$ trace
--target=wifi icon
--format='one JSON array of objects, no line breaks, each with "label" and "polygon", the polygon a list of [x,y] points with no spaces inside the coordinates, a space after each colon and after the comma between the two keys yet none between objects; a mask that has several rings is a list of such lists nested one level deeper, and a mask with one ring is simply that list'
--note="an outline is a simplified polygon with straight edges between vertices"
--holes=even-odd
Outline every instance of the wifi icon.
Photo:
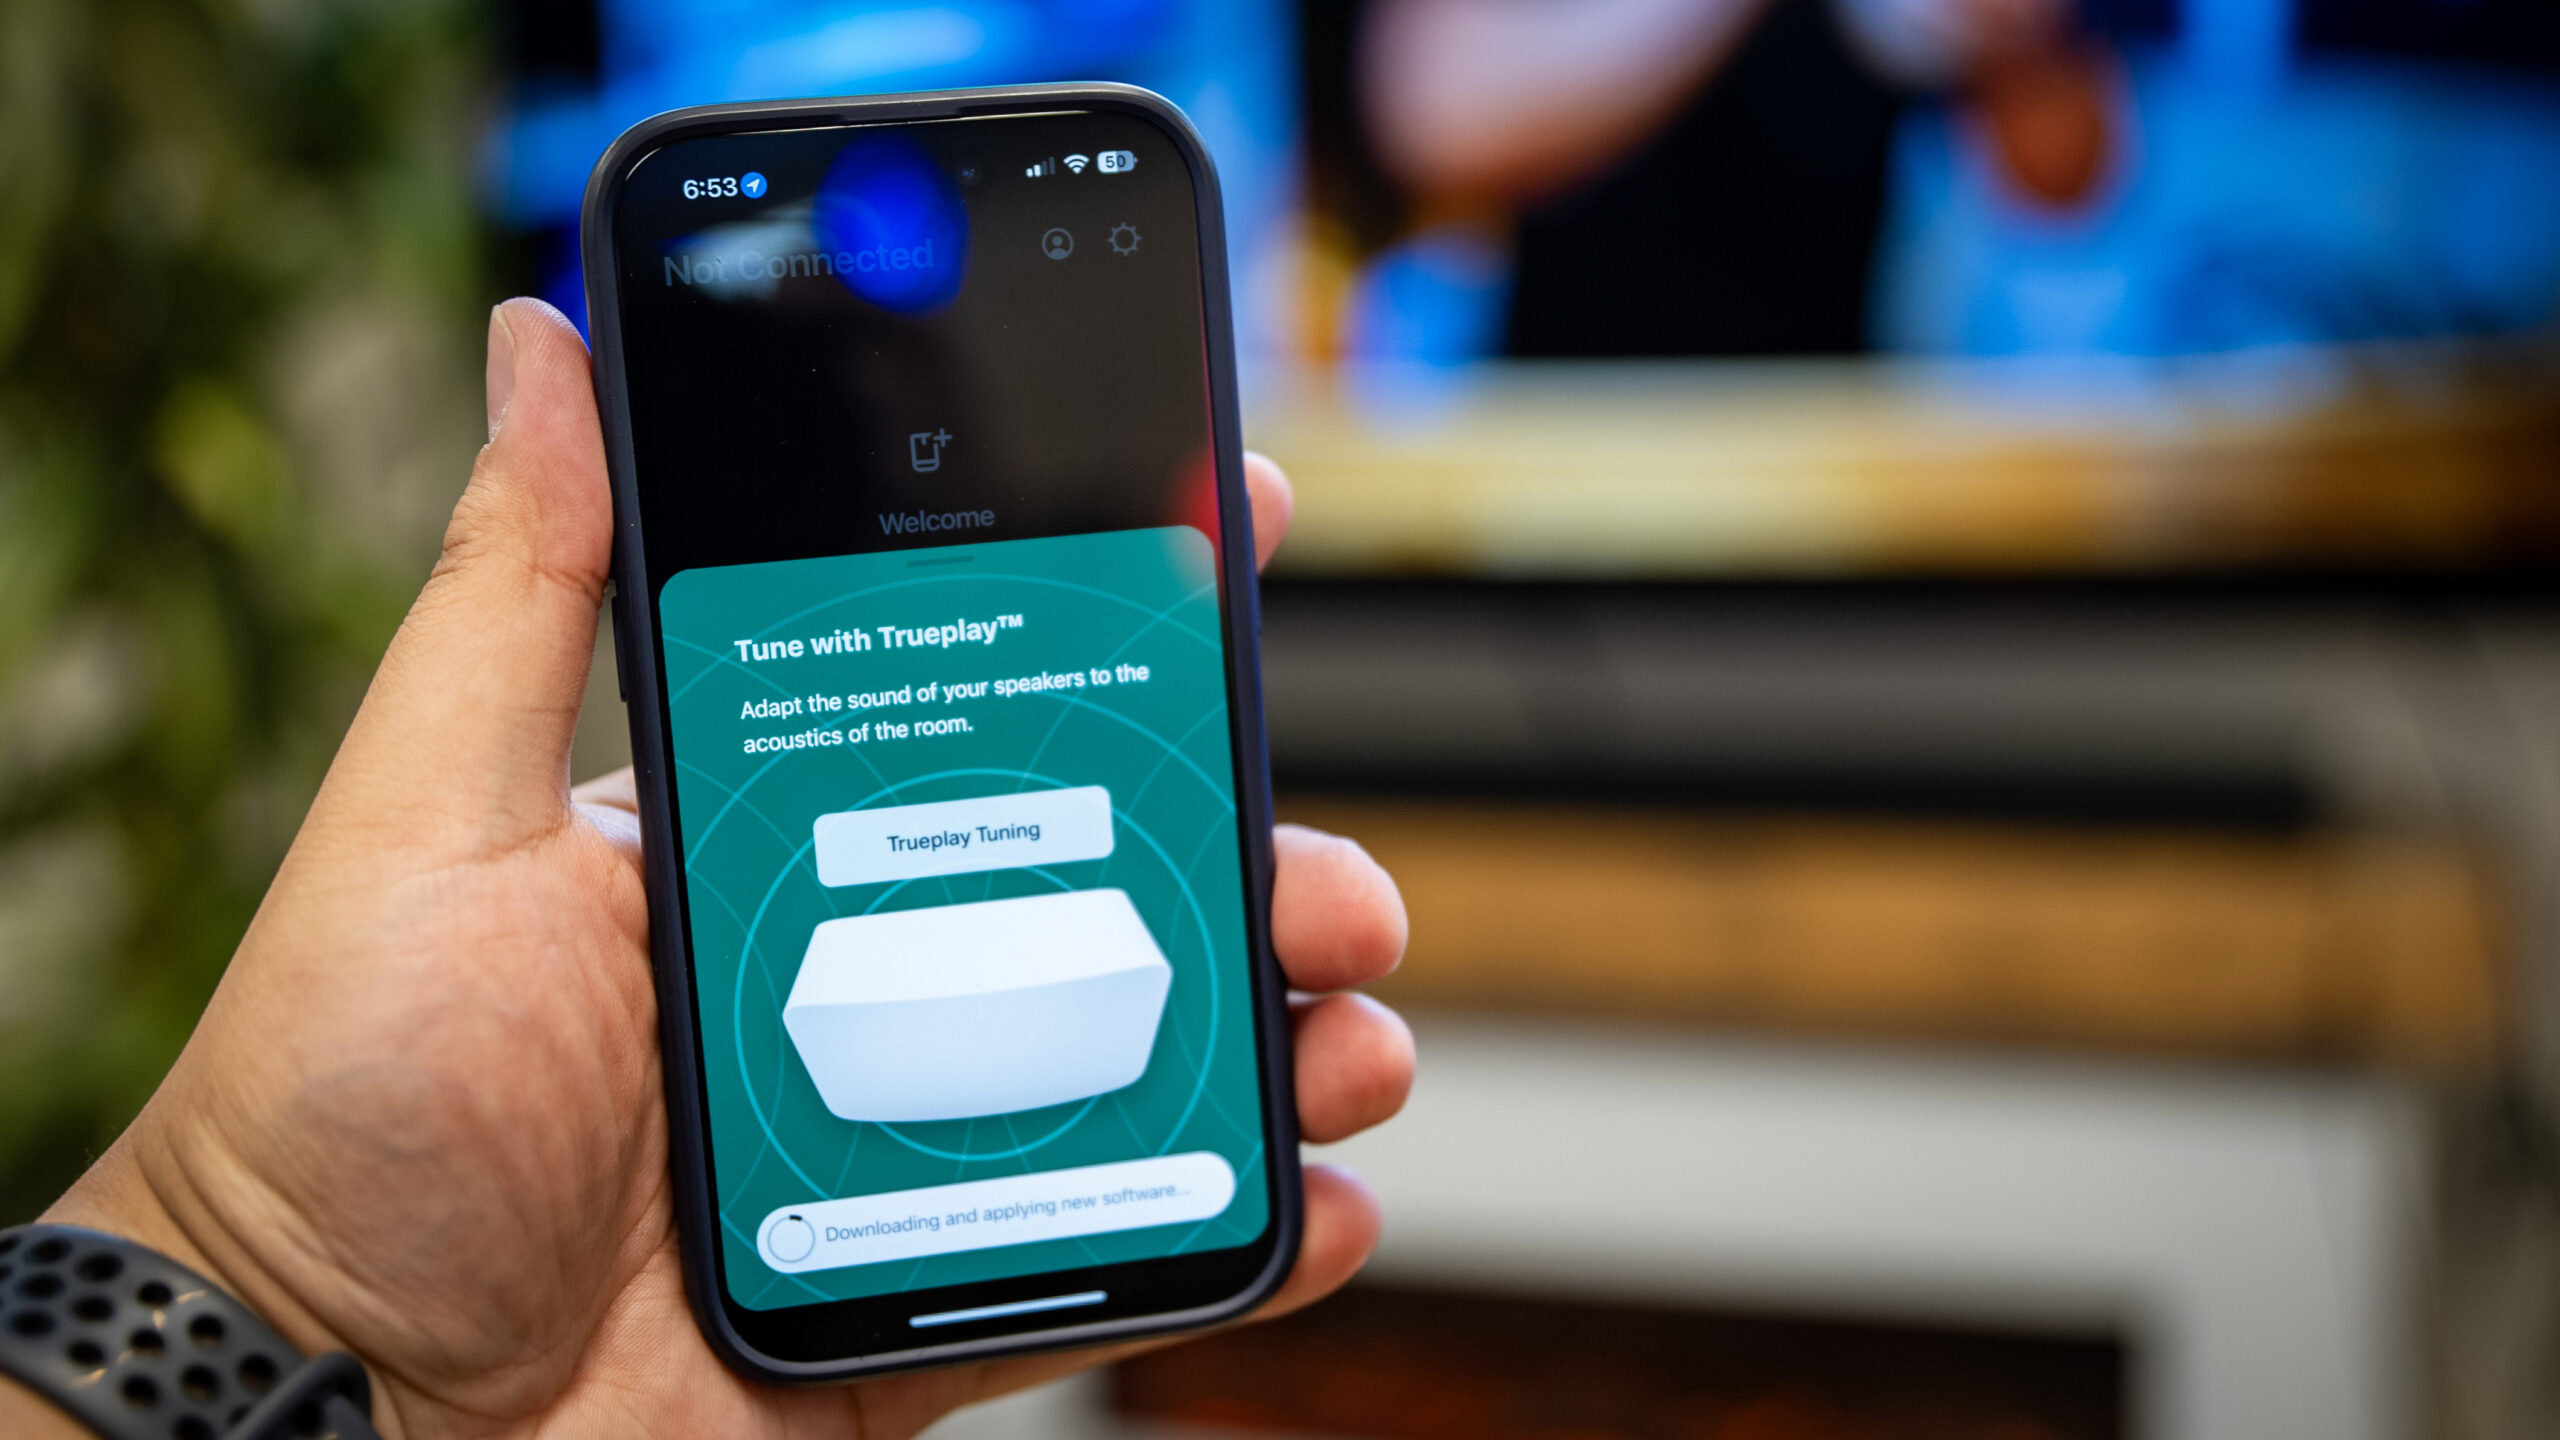
[{"label": "wifi icon", "polygon": [[1080,154],[1072,154],[1064,157],[1063,162],[1072,174],[1081,174],[1090,163],[1087,156]]}]

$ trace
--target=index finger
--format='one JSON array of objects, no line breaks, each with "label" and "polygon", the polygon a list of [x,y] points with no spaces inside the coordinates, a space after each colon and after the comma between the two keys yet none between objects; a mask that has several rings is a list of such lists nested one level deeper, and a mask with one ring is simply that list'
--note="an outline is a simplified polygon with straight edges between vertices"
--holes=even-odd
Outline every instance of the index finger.
[{"label": "index finger", "polygon": [[1289,528],[1294,509],[1293,490],[1282,469],[1268,457],[1255,452],[1245,454],[1245,478],[1251,510],[1251,520],[1255,543],[1257,570],[1267,565]]}]

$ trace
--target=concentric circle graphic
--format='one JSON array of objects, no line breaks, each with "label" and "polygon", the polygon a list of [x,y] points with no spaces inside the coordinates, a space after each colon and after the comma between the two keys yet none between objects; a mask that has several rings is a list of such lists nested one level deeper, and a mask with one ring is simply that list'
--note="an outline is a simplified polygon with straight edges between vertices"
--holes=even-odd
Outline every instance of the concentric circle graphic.
[{"label": "concentric circle graphic", "polygon": [[[1171,529],[965,546],[971,564],[915,573],[916,551],[686,571],[661,592],[688,930],[691,935],[728,1286],[740,1303],[761,1307],[908,1289],[1247,1242],[1267,1223],[1267,1190],[1248,1185],[1227,1213],[1203,1222],[781,1275],[763,1262],[758,1229],[790,1206],[1199,1150],[1220,1153],[1240,1175],[1264,1176],[1259,1052],[1252,1029],[1241,867],[1213,554],[1197,531]],[[1147,1070],[1126,1088],[1036,1110],[954,1121],[848,1122],[828,1113],[782,1026],[781,1013],[815,927],[834,918],[1092,888],[1124,890],[1173,971]],[[1114,846],[1103,858],[828,888],[818,880],[812,823],[819,814],[1094,785],[1109,791]],[[818,665],[754,665],[740,644],[968,619],[987,612],[1025,616],[993,643],[910,654],[870,648]],[[956,702],[828,711],[828,693],[943,693],[939,687],[1014,675],[1080,672],[1092,683]],[[805,728],[836,730],[839,739],[755,754],[739,738]],[[865,730],[900,715],[963,718],[957,733]]]}]

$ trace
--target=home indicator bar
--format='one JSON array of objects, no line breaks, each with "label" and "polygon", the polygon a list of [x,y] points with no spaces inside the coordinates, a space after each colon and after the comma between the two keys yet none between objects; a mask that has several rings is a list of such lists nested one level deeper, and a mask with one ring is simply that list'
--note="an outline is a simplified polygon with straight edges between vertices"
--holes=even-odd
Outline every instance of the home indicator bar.
[{"label": "home indicator bar", "polygon": [[910,1319],[911,1327],[924,1328],[1054,1310],[1083,1307],[1102,1303],[1107,1299],[1107,1292],[1096,1290],[915,1316]]}]

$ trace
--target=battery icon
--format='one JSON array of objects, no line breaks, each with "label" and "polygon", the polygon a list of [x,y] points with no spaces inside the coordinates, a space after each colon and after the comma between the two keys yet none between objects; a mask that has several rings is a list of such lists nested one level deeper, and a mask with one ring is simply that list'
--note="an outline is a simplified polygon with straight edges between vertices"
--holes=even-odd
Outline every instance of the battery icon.
[{"label": "battery icon", "polygon": [[1122,150],[1100,151],[1095,158],[1096,169],[1105,174],[1124,173],[1133,170],[1137,164],[1137,157],[1133,152]]}]

